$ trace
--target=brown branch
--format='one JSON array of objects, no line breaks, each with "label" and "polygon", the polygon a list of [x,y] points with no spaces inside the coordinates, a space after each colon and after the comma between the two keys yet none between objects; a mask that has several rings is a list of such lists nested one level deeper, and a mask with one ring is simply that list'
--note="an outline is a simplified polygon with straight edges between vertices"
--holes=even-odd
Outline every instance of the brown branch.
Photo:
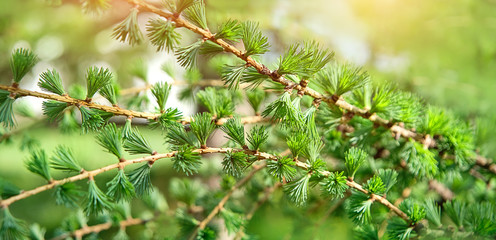
[{"label": "brown branch", "polygon": [[195,230],[189,239],[191,240],[196,238],[196,236],[199,230],[203,230],[206,226],[222,209],[226,202],[227,202],[234,192],[234,191],[238,189],[249,181],[255,174],[257,172],[264,168],[266,165],[265,163],[261,165],[255,165],[253,166],[253,170],[248,173],[248,174],[229,190],[229,191],[214,208],[205,219],[200,222]]},{"label": "brown branch", "polygon": [[[103,223],[91,226],[84,226],[81,228],[72,232],[66,233],[61,235],[51,239],[54,240],[62,240],[70,237],[74,237],[77,239],[82,239],[83,236],[93,233],[99,233],[106,230],[110,229],[113,225],[112,222],[106,222],[104,223]],[[126,228],[130,226],[144,224],[152,220],[154,218],[150,219],[133,218],[129,218],[127,219],[119,222],[119,227],[122,228]]]},{"label": "brown branch", "polygon": [[439,194],[445,202],[446,201],[451,201],[455,196],[455,194],[447,187],[443,184],[435,180],[429,180],[429,188],[433,190]]},{"label": "brown branch", "polygon": [[115,106],[108,106],[85,101],[85,100],[76,99],[66,95],[62,96],[54,94],[50,94],[33,91],[4,85],[0,85],[0,89],[8,91],[18,96],[31,96],[39,98],[54,100],[61,102],[64,102],[70,105],[79,106],[85,106],[93,109],[97,109],[117,115],[129,116],[148,119],[155,119],[160,116],[160,114],[156,114],[141,112],[134,111],[125,109]]},{"label": "brown branch", "polygon": [[[84,171],[83,173],[70,177],[59,180],[55,180],[48,184],[35,188],[31,190],[25,191],[15,196],[0,201],[0,207],[4,208],[15,202],[20,200],[47,190],[52,189],[59,185],[62,185],[69,182],[74,182],[92,177],[111,170],[113,169],[122,168],[128,165],[144,162],[153,162],[165,158],[169,158],[174,157],[177,151],[172,151],[172,152],[148,156],[125,161],[103,167],[95,170],[89,171]],[[266,153],[260,152],[256,152],[249,150],[238,149],[232,148],[208,148],[204,149],[196,149],[192,151],[200,154],[217,153],[225,153],[229,151],[242,151],[248,154],[258,157],[258,159],[268,159],[277,160],[276,156]]]},{"label": "brown branch", "polygon": [[201,28],[184,19],[179,16],[162,10],[152,5],[139,0],[126,0],[133,5],[139,6],[141,11],[144,11],[154,13],[176,23],[177,26],[184,27],[202,36],[205,40],[209,40],[223,48],[225,52],[230,52],[247,63],[247,65],[254,67],[259,73],[270,77],[273,81],[292,88],[300,93],[313,97],[314,99],[323,101],[331,105],[334,105],[348,112],[362,117],[368,119],[373,122],[378,126],[382,126],[391,130],[394,135],[398,135],[407,138],[412,138],[420,142],[424,137],[423,135],[404,128],[378,116],[377,114],[371,113],[367,110],[359,108],[347,102],[341,97],[331,97],[325,96],[307,86],[303,86],[292,81],[280,75],[275,71],[272,71],[264,65],[258,62],[249,56],[246,56],[243,52],[227,42],[221,39],[216,38],[214,34],[210,32],[210,30]]},{"label": "brown branch", "polygon": [[477,155],[475,160],[477,165],[481,167],[486,169],[494,174],[496,174],[496,165],[495,163],[491,163],[492,161],[479,155]]}]

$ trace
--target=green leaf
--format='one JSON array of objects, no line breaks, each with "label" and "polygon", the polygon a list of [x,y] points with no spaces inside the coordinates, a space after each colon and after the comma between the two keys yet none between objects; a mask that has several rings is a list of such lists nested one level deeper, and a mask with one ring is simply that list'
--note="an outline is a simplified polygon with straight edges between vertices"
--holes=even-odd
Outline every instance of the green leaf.
[{"label": "green leaf", "polygon": [[20,48],[14,50],[10,59],[10,67],[13,74],[13,80],[15,83],[19,83],[23,78],[34,66],[37,63],[38,59],[34,53],[31,50]]},{"label": "green leaf", "polygon": [[196,229],[199,223],[200,222],[193,217],[184,212],[184,210],[177,208],[176,212],[175,217],[178,223],[180,230],[179,235],[180,239],[186,239],[190,237]]},{"label": "green leaf", "polygon": [[64,112],[68,105],[67,103],[55,101],[53,100],[47,100],[42,103],[42,107],[43,113],[46,117],[47,116],[50,121],[58,121],[64,116]]},{"label": "green leaf", "polygon": [[142,80],[146,83],[148,83],[148,77],[147,79],[148,73],[148,66],[146,62],[142,59],[140,58],[136,60],[135,60],[132,65],[130,70],[129,71],[132,76],[134,76]]},{"label": "green leaf", "polygon": [[193,152],[191,147],[184,146],[180,146],[177,150],[177,154],[172,159],[173,163],[173,167],[176,171],[181,172],[183,172],[188,176],[198,172],[199,168],[200,168],[202,163],[201,158],[197,152]]},{"label": "green leaf", "polygon": [[84,212],[88,215],[93,214],[97,214],[97,215],[101,214],[106,210],[112,209],[111,208],[111,203],[109,197],[102,192],[96,184],[94,179],[90,179],[88,185],[88,190],[86,202],[86,206],[84,210]]},{"label": "green leaf", "polygon": [[444,211],[458,228],[463,228],[466,212],[466,205],[462,202],[458,200],[452,200],[454,201],[449,201],[444,203],[443,205]]},{"label": "green leaf", "polygon": [[298,128],[302,126],[304,121],[301,111],[299,108],[299,98],[296,98],[295,102],[291,101],[290,93],[284,92],[279,98],[267,106],[265,110],[262,112],[262,116],[265,117],[272,115],[271,119],[274,121],[280,120],[286,126],[294,128]]},{"label": "green leaf", "polygon": [[387,234],[387,239],[394,240],[407,240],[411,238],[416,236],[416,234],[414,230],[414,227],[407,223],[402,219],[396,217],[391,219],[388,223],[386,234]]},{"label": "green leaf", "polygon": [[399,207],[402,211],[406,213],[410,220],[414,223],[416,223],[425,218],[426,214],[426,212],[423,206],[415,202],[412,199],[408,198],[401,203]]},{"label": "green leaf", "polygon": [[226,64],[223,68],[221,74],[221,78],[229,87],[229,89],[239,89],[239,84],[243,77],[245,69],[247,68],[245,64],[237,66],[227,65]]},{"label": "green leaf", "polygon": [[126,232],[126,228],[120,228],[116,234],[114,235],[113,240],[128,240],[130,239]]},{"label": "green leaf", "polygon": [[96,137],[99,144],[101,146],[107,150],[110,153],[114,154],[119,160],[123,159],[123,144],[122,131],[116,127],[115,123],[110,123],[104,127]]},{"label": "green leaf", "polygon": [[124,142],[124,147],[129,153],[134,154],[151,154],[149,155],[156,153],[151,147],[149,143],[143,136],[140,132],[138,128],[135,128],[130,131],[128,136]]},{"label": "green leaf", "polygon": [[201,1],[195,1],[192,5],[185,10],[184,15],[185,18],[197,26],[202,28],[208,30],[206,15],[205,10],[205,4]]},{"label": "green leaf", "polygon": [[198,142],[197,141],[193,133],[191,132],[186,132],[181,124],[175,123],[176,124],[171,124],[169,128],[167,133],[166,138],[167,143],[174,145],[176,148],[181,146],[185,146],[196,147]]},{"label": "green leaf", "polygon": [[108,0],[82,0],[82,6],[84,11],[88,13],[89,12],[97,13],[97,14],[106,9],[110,7]]},{"label": "green leaf", "polygon": [[31,225],[29,231],[30,229],[29,237],[30,239],[35,240],[44,240],[45,238],[44,236],[46,232],[46,229],[41,227],[39,224],[35,223]]},{"label": "green leaf", "polygon": [[248,141],[251,147],[250,149],[256,151],[258,151],[263,144],[267,142],[269,136],[267,130],[265,126],[260,125],[253,127],[250,131],[250,132],[247,137],[247,141]]},{"label": "green leaf", "polygon": [[100,94],[106,99],[114,106],[118,105],[117,104],[117,97],[115,87],[113,83],[109,83],[101,88],[99,91]]},{"label": "green leaf", "polygon": [[127,18],[117,25],[113,30],[112,37],[122,42],[127,42],[132,46],[140,44],[143,40],[143,35],[139,28],[137,16],[138,16],[138,8],[133,8]]},{"label": "green leaf", "polygon": [[242,83],[246,83],[249,84],[248,89],[253,89],[259,87],[264,81],[269,79],[270,77],[267,75],[259,73],[258,70],[251,66],[251,67],[246,68],[244,72],[243,71],[243,76],[241,80]]},{"label": "green leaf", "polygon": [[402,155],[406,161],[408,166],[408,170],[417,176],[423,177],[427,177],[429,178],[436,175],[438,171],[437,161],[434,157],[434,153],[429,150],[424,148],[422,144],[412,140],[405,144],[405,149],[402,151]]},{"label": "green leaf", "polygon": [[228,119],[226,123],[221,126],[222,131],[223,131],[227,134],[227,138],[235,142],[241,146],[241,147],[245,147],[246,144],[245,141],[244,127],[241,123],[241,120],[237,117],[233,117],[235,118]]},{"label": "green leaf", "polygon": [[305,205],[308,197],[308,183],[310,179],[311,175],[312,174],[306,174],[299,179],[295,181],[290,182],[285,185],[284,184],[284,189],[291,201],[292,201],[298,206],[300,206]]},{"label": "green leaf", "polygon": [[330,172],[329,176],[327,177],[320,183],[325,194],[331,197],[332,199],[337,198],[343,198],[346,191],[349,187],[347,185],[346,176],[343,176],[344,172]]},{"label": "green leaf", "polygon": [[391,188],[395,184],[397,180],[398,174],[397,172],[391,169],[379,169],[377,174],[381,179],[384,184],[385,189],[384,194],[388,193]]},{"label": "green leaf", "polygon": [[62,81],[58,72],[54,69],[52,71],[48,70],[42,73],[41,72],[40,78],[38,84],[39,87],[50,92],[60,95],[62,95],[66,94],[62,84]]},{"label": "green leaf", "polygon": [[30,157],[26,162],[25,160],[25,165],[30,172],[37,174],[44,178],[45,180],[50,181],[52,180],[51,174],[50,174],[48,158],[44,150],[40,149],[40,150],[32,152]]},{"label": "green leaf", "polygon": [[175,31],[176,26],[174,22],[165,20],[161,18],[152,19],[148,22],[146,30],[148,31],[147,36],[149,37],[152,44],[157,47],[157,51],[165,50],[167,52],[173,52],[174,50],[180,42],[181,38],[181,35]]},{"label": "green leaf", "polygon": [[250,91],[245,91],[247,98],[248,102],[252,107],[256,115],[259,115],[260,113],[260,109],[261,105],[264,101],[266,96],[266,94],[264,90],[259,88],[256,88]]},{"label": "green leaf", "polygon": [[247,160],[247,155],[243,152],[234,152],[228,151],[225,156],[222,162],[224,172],[234,177],[240,177],[243,173],[246,168],[249,164]]},{"label": "green leaf", "polygon": [[304,151],[308,144],[309,140],[306,133],[304,132],[295,132],[291,134],[287,140],[287,144],[294,158],[298,158]]},{"label": "green leaf", "polygon": [[347,173],[349,178],[353,179],[355,174],[362,163],[368,158],[368,154],[364,151],[358,148],[352,147],[345,154],[345,162]]},{"label": "green leaf", "polygon": [[222,217],[224,221],[224,223],[229,234],[231,234],[239,232],[241,228],[244,224],[245,223],[244,219],[242,215],[223,208],[220,212],[220,214]]},{"label": "green leaf", "polygon": [[128,174],[129,181],[133,184],[135,191],[138,196],[142,196],[147,195],[151,192],[153,185],[152,185],[150,176],[151,174],[151,167],[152,167],[151,163],[147,163],[141,166],[142,167],[137,168]]},{"label": "green leaf", "polygon": [[189,46],[178,48],[176,52],[176,56],[179,64],[182,66],[187,69],[194,67],[197,65],[197,57],[200,51],[202,44],[202,40],[199,40]]},{"label": "green leaf", "polygon": [[9,240],[20,240],[27,239],[28,230],[27,230],[25,222],[12,216],[8,208],[2,208],[3,215],[3,219],[0,228],[0,239]]},{"label": "green leaf", "polygon": [[65,146],[57,146],[54,152],[54,156],[51,158],[52,160],[51,164],[52,168],[60,170],[78,173],[83,169],[77,161],[75,160],[72,152],[71,149]]},{"label": "green leaf", "polygon": [[263,54],[270,50],[268,49],[269,45],[267,37],[263,36],[263,35],[259,28],[259,24],[251,21],[247,21],[240,24],[243,32],[242,37],[245,50],[244,56]]},{"label": "green leaf", "polygon": [[489,237],[490,236],[494,236],[496,233],[496,215],[494,214],[496,211],[496,205],[492,202],[480,202],[473,204],[469,205],[468,213],[466,219],[467,219],[466,224],[469,225],[469,229],[473,231],[476,235]]},{"label": "green leaf", "polygon": [[331,66],[320,72],[316,76],[316,82],[317,86],[330,95],[340,96],[346,93],[353,91],[362,87],[366,85],[370,80],[368,73],[361,70],[361,68],[353,66],[348,63],[343,64],[334,64]]},{"label": "green leaf", "polygon": [[15,100],[9,96],[2,101],[4,102],[0,102],[0,123],[2,123],[5,128],[13,129],[12,128],[16,126],[16,122],[13,109],[13,104]]},{"label": "green leaf", "polygon": [[128,201],[135,195],[133,183],[130,182],[128,178],[125,174],[123,169],[119,169],[118,173],[117,174],[111,181],[107,183],[108,190],[107,191],[107,195],[116,200],[117,201]]},{"label": "green leaf", "polygon": [[2,178],[0,178],[0,197],[6,199],[19,194],[23,191],[15,185],[8,181]]},{"label": "green leaf", "polygon": [[94,67],[90,67],[87,71],[86,77],[87,83],[87,93],[86,97],[87,99],[91,99],[101,88],[107,85],[111,82],[112,76],[112,74],[109,69],[101,67],[101,68]]},{"label": "green leaf", "polygon": [[349,199],[348,210],[348,216],[352,219],[354,223],[359,224],[369,223],[371,219],[371,212],[370,212],[372,204],[374,201],[373,200],[369,198],[369,196],[361,192],[356,192],[351,195]]},{"label": "green leaf", "polygon": [[124,127],[122,129],[122,136],[124,140],[128,139],[130,137],[132,129],[132,118],[127,118],[125,122]]},{"label": "green leaf", "polygon": [[207,87],[205,90],[199,91],[196,95],[198,99],[209,111],[211,113],[217,118],[221,118],[225,117],[230,116],[234,113],[234,105],[235,99],[232,93],[225,89],[219,89],[211,87]]},{"label": "green leaf", "polygon": [[239,21],[230,19],[222,23],[219,27],[219,29],[215,36],[218,39],[222,39],[230,41],[236,41],[242,38],[242,29],[240,24]]},{"label": "green leaf", "polygon": [[79,188],[76,184],[69,182],[62,185],[58,185],[55,189],[54,194],[56,200],[56,204],[59,205],[63,205],[69,208],[74,208],[78,207],[78,204],[80,200],[80,197],[84,195],[83,191],[79,190]]},{"label": "green leaf", "polygon": [[173,4],[172,1],[170,1],[166,2],[168,9],[172,12],[178,15],[186,9],[190,7],[196,0],[176,0]]},{"label": "green leaf", "polygon": [[365,188],[369,193],[378,194],[380,195],[386,192],[386,187],[382,180],[379,176],[375,175],[371,178],[370,178],[364,186],[364,190]]},{"label": "green leaf", "polygon": [[171,88],[172,87],[165,82],[158,82],[152,86],[151,91],[155,98],[159,107],[160,112],[163,113],[165,112],[165,108]]},{"label": "green leaf", "polygon": [[158,117],[157,122],[164,130],[169,129],[170,126],[177,124],[177,122],[181,120],[182,118],[182,114],[178,109],[174,108],[168,108],[168,109]]},{"label": "green leaf", "polygon": [[294,167],[295,163],[292,159],[285,157],[278,159],[277,161],[273,160],[267,160],[267,168],[269,173],[279,179],[279,181],[283,182],[284,181],[292,181],[295,176],[297,171]]},{"label": "green leaf", "polygon": [[427,199],[424,204],[424,206],[426,213],[426,217],[429,221],[429,222],[434,224],[437,228],[438,227],[442,226],[441,219],[441,210],[440,206],[437,205],[433,199]]},{"label": "green leaf", "polygon": [[191,123],[190,124],[191,130],[196,137],[200,144],[202,148],[206,147],[207,141],[209,137],[215,129],[216,125],[215,124],[212,120],[212,116],[208,113],[203,112],[205,113],[199,113],[194,115]]},{"label": "green leaf", "polygon": [[368,225],[363,225],[355,229],[355,239],[364,240],[380,240],[377,229],[371,224],[366,224]]}]

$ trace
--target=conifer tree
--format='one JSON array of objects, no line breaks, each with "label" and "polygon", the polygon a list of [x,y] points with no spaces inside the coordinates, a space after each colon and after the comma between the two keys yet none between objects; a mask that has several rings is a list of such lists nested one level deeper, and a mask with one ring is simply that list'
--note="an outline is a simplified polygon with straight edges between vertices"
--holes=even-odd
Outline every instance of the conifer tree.
[{"label": "conifer tree", "polygon": [[[168,100],[175,85],[163,81],[144,88],[154,98],[137,97],[127,104],[122,101],[124,91],[110,68],[90,66],[85,73],[86,91],[71,91],[55,68],[40,73],[38,84],[42,92],[22,88],[19,84],[37,63],[37,57],[30,49],[18,48],[11,53],[10,62],[12,81],[10,85],[0,85],[0,121],[6,130],[17,128],[14,105],[19,98],[32,97],[43,99],[43,115],[63,131],[77,131],[73,136],[92,135],[113,163],[94,169],[86,169],[87,164],[78,160],[71,149],[61,144],[52,152],[34,147],[25,161],[26,170],[42,178],[38,187],[23,190],[11,179],[0,178],[0,204],[1,210],[0,239],[81,238],[86,235],[94,236],[113,228],[114,239],[129,239],[129,226],[141,225],[158,238],[191,239],[215,239],[224,233],[236,239],[253,238],[249,223],[255,213],[266,201],[271,201],[292,218],[304,218],[312,224],[298,224],[297,229],[311,229],[319,224],[319,217],[310,213],[312,209],[339,216],[349,218],[354,237],[361,239],[439,239],[459,238],[491,239],[496,236],[496,198],[492,184],[481,185],[495,180],[496,167],[490,159],[478,154],[472,125],[447,110],[430,105],[416,95],[397,89],[391,84],[374,82],[365,69],[335,60],[333,52],[313,41],[292,44],[275,62],[265,62],[262,56],[271,50],[271,42],[258,22],[227,19],[218,26],[211,26],[204,0],[167,0],[157,6],[140,0],[127,0],[130,5],[128,15],[115,27],[110,37],[133,46],[147,44],[158,50],[174,54],[179,65],[186,69],[190,91],[185,91],[181,97],[193,99],[206,110],[189,117],[184,117],[180,109],[168,107]],[[46,191],[53,191],[53,203],[68,207],[74,213],[55,231],[47,231],[29,219],[20,219],[10,205]],[[218,70],[220,83],[194,77],[201,59],[207,59],[228,55]],[[83,0],[82,9],[96,14],[113,10],[113,2],[105,0]],[[134,119],[145,119],[146,125],[163,135],[162,146],[150,140]],[[170,166],[181,178],[153,178],[159,173],[155,163],[170,161]],[[174,224],[178,230],[174,232],[162,232],[148,222]],[[215,174],[218,187],[211,189],[198,179]],[[213,173],[206,173],[206,168],[212,167],[205,155],[213,155],[220,161]],[[132,71],[135,76],[146,81],[146,68],[139,65]],[[147,206],[147,214],[135,214],[135,201]],[[216,144],[210,139],[224,135],[225,144]],[[140,111],[140,105],[155,106],[151,112]],[[145,28],[138,24],[141,17],[149,18]],[[243,102],[249,102],[250,110],[239,110]],[[165,183],[169,185],[169,195],[161,192]],[[109,103],[95,101],[99,96],[105,98]],[[169,199],[174,199],[178,204],[168,206]],[[105,171],[112,176],[107,182],[104,177]],[[166,66],[165,73],[175,76]],[[182,40],[194,37],[192,43]],[[462,180],[468,183],[460,186]]]}]

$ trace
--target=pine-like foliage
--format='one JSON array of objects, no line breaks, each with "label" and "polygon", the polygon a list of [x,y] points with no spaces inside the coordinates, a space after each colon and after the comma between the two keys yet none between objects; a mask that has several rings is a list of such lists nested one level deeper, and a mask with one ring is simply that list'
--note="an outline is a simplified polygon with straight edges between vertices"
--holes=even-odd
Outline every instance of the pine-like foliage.
[{"label": "pine-like foliage", "polygon": [[308,196],[308,184],[311,176],[310,174],[306,174],[299,179],[289,183],[288,184],[284,186],[284,189],[287,193],[290,200],[294,202],[296,205],[301,206],[305,204],[307,200]]},{"label": "pine-like foliage", "polygon": [[58,185],[55,189],[54,194],[57,205],[63,205],[70,208],[74,208],[78,207],[78,203],[80,202],[80,197],[83,196],[84,192],[80,190],[78,186],[76,184],[72,183],[66,183],[62,185]]},{"label": "pine-like foliage", "polygon": [[86,206],[84,210],[85,211],[87,215],[94,214],[101,214],[106,210],[112,209],[111,208],[111,203],[109,198],[105,193],[101,191],[97,185],[96,186],[95,180],[90,180],[88,184],[88,190],[87,195]]},{"label": "pine-like foliage", "polygon": [[251,21],[241,23],[242,34],[242,38],[245,50],[244,56],[248,56],[253,55],[263,54],[269,50],[269,45],[267,37],[263,36],[263,35],[259,28],[259,24]]},{"label": "pine-like foliage", "polygon": [[198,92],[196,95],[201,104],[205,106],[209,111],[212,114],[218,118],[228,117],[234,113],[234,98],[230,92],[225,89],[218,89],[211,87],[210,87]]},{"label": "pine-like foliage", "polygon": [[369,75],[365,72],[360,69],[349,64],[333,64],[333,65],[320,72],[317,75],[316,79],[316,83],[318,86],[320,88],[330,95],[340,96],[349,92],[351,92],[364,86],[369,82]]},{"label": "pine-like foliage", "polygon": [[269,160],[267,164],[267,168],[269,173],[273,176],[279,179],[279,181],[283,182],[284,181],[291,181],[296,175],[296,170],[294,167],[295,164],[293,160],[289,158],[284,157],[277,160],[278,161]]},{"label": "pine-like foliage", "polygon": [[176,54],[178,61],[179,64],[184,67],[188,69],[189,69],[197,65],[197,57],[200,51],[202,45],[202,41],[200,40],[188,46],[179,48],[177,49]]},{"label": "pine-like foliage", "polygon": [[302,126],[304,120],[300,109],[299,102],[299,98],[295,98],[295,101],[292,101],[290,94],[291,93],[285,92],[275,101],[268,105],[264,111],[262,112],[262,116],[266,117],[272,115],[271,120],[280,120],[284,125],[289,126],[293,128],[297,128]]},{"label": "pine-like foliage", "polygon": [[267,130],[265,126],[254,126],[250,131],[250,132],[247,137],[247,140],[250,144],[250,149],[257,151],[259,150],[262,145],[266,142],[267,142],[269,136]]},{"label": "pine-like foliage", "polygon": [[198,26],[204,29],[208,29],[206,16],[205,9],[205,4],[201,1],[195,1],[193,4],[184,11],[184,15],[186,19]]},{"label": "pine-like foliage", "polygon": [[345,161],[348,177],[353,178],[358,169],[363,163],[368,156],[363,150],[356,148],[350,148],[346,153],[345,157]]},{"label": "pine-like foliage", "polygon": [[107,194],[109,196],[117,201],[130,200],[134,195],[134,188],[133,183],[130,182],[123,169],[119,169],[119,170],[116,176],[109,182],[107,184],[108,189]]},{"label": "pine-like foliage", "polygon": [[[2,123],[5,128],[13,128],[15,125],[15,118],[13,109],[13,105],[15,100],[9,96],[5,97],[0,97],[0,123]],[[0,93],[1,94],[3,95],[3,93]]]},{"label": "pine-like foliage", "polygon": [[230,119],[224,124],[221,127],[222,131],[224,131],[227,135],[226,137],[240,145],[241,147],[245,147],[245,142],[244,127],[241,123],[240,119],[236,117]]},{"label": "pine-like foliage", "polygon": [[152,188],[151,177],[150,178],[151,173],[151,169],[152,165],[149,163],[147,163],[141,166],[142,167],[137,168],[128,174],[129,181],[133,184],[136,194],[136,195],[141,196],[147,195],[151,192]]},{"label": "pine-like foliage", "polygon": [[117,40],[123,42],[127,42],[132,46],[140,44],[143,40],[143,35],[139,28],[137,17],[138,15],[138,8],[133,8],[130,13],[129,16],[116,26],[113,31],[112,36]]},{"label": "pine-like foliage", "polygon": [[346,184],[346,176],[343,176],[344,172],[331,172],[327,178],[321,183],[324,193],[332,197],[333,198],[340,198],[344,197],[344,194],[348,188]]},{"label": "pine-like foliage", "polygon": [[147,35],[150,39],[152,45],[156,46],[158,52],[164,50],[168,52],[174,51],[175,47],[180,43],[181,35],[175,31],[175,25],[172,21],[167,21],[161,18],[152,19],[148,22],[146,30],[148,31]]},{"label": "pine-like foliage", "polygon": [[206,147],[207,145],[207,140],[212,133],[215,129],[215,125],[210,114],[206,113],[199,113],[194,116],[192,121],[190,124],[191,130],[196,137],[201,147]]},{"label": "pine-like foliage", "polygon": [[81,127],[84,134],[90,131],[95,131],[101,128],[104,123],[104,121],[102,117],[94,110],[86,107],[80,107],[79,109],[81,113],[81,117],[82,121]]},{"label": "pine-like foliage", "polygon": [[65,93],[59,73],[55,70],[49,71],[51,70],[46,70],[48,71],[44,72],[40,75],[40,79],[38,83],[39,87],[53,93],[60,95],[64,95]]},{"label": "pine-like foliage", "polygon": [[27,169],[33,173],[37,174],[44,178],[45,180],[49,181],[53,180],[52,179],[50,172],[50,168],[48,160],[48,157],[44,150],[40,150],[32,152],[30,157],[25,163]]},{"label": "pine-like foliage", "polygon": [[10,66],[13,76],[13,80],[15,83],[19,83],[23,78],[33,67],[36,63],[37,63],[38,59],[31,50],[21,48],[14,50],[14,51],[10,59]]},{"label": "pine-like foliage", "polygon": [[108,8],[110,5],[108,1],[109,0],[81,0],[83,9],[87,12],[99,13],[104,10]]},{"label": "pine-like foliage", "polygon": [[227,152],[222,162],[224,172],[234,177],[240,177],[246,168],[249,164],[248,160],[247,162],[247,157],[248,157],[245,153],[241,152]]},{"label": "pine-like foliage", "polygon": [[110,83],[101,88],[99,91],[100,94],[106,99],[114,106],[118,105],[117,104],[117,97],[116,90],[114,86],[114,84]]},{"label": "pine-like foliage", "polygon": [[0,239],[11,240],[28,239],[27,236],[28,232],[26,226],[25,227],[25,222],[12,216],[8,208],[4,208],[1,210],[2,214],[2,222],[0,228]]},{"label": "pine-like foliage", "polygon": [[124,147],[129,153],[134,154],[152,154],[155,152],[151,147],[149,143],[143,136],[137,127],[128,132],[127,136],[125,139],[124,143]]},{"label": "pine-like foliage", "polygon": [[119,159],[123,159],[123,144],[122,131],[119,129],[117,127],[114,123],[109,123],[111,124],[106,125],[97,137],[98,143],[110,153],[114,155]]},{"label": "pine-like foliage", "polygon": [[197,152],[193,152],[191,148],[186,146],[182,146],[180,147],[179,147],[176,154],[172,160],[173,162],[173,167],[176,171],[185,173],[188,176],[198,172],[199,169],[202,163],[199,155]]},{"label": "pine-like foliage", "polygon": [[78,173],[79,172],[83,169],[74,157],[72,151],[68,147],[64,146],[58,146],[55,150],[54,156],[50,159],[52,159],[51,166],[52,168],[65,171],[74,172]]},{"label": "pine-like foliage", "polygon": [[112,74],[109,69],[104,68],[90,67],[87,71],[86,77],[87,83],[87,93],[86,97],[87,99],[91,99],[100,89],[109,84],[112,78]]},{"label": "pine-like foliage", "polygon": [[167,102],[171,86],[164,82],[161,82],[154,84],[152,88],[151,89],[153,96],[154,96],[159,107],[160,112],[163,113],[165,112],[165,106]]}]

